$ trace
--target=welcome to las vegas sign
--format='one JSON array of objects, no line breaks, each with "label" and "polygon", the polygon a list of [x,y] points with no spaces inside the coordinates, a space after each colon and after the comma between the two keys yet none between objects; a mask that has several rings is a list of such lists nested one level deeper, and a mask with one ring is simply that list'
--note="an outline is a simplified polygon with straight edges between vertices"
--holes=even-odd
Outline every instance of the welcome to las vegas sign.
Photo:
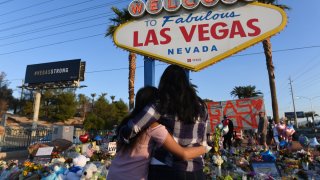
[{"label": "welcome to las vegas sign", "polygon": [[238,2],[232,6],[220,3],[215,6],[210,8],[203,6],[199,6],[193,11],[181,8],[179,11],[173,12],[163,11],[156,15],[146,15],[141,18],[131,21],[118,27],[113,37],[116,45],[126,50],[150,57],[172,64],[177,64],[193,71],[197,71],[222,60],[265,39],[274,35],[281,31],[285,26],[287,22],[287,18],[286,14],[282,9],[272,5],[264,4],[255,2],[251,3]]}]

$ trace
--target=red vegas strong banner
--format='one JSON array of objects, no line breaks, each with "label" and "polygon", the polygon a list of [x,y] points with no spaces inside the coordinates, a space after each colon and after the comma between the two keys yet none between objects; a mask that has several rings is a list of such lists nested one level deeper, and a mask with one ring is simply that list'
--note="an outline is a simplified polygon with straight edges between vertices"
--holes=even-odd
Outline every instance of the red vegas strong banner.
[{"label": "red vegas strong banner", "polygon": [[258,116],[259,112],[265,112],[265,109],[263,97],[259,96],[259,97],[248,98],[242,99],[224,101],[216,102],[207,102],[208,111],[210,127],[212,131],[213,131],[216,125],[220,123],[223,118],[224,115],[227,115],[229,119],[231,119],[234,125],[235,129],[256,129],[258,126]]}]

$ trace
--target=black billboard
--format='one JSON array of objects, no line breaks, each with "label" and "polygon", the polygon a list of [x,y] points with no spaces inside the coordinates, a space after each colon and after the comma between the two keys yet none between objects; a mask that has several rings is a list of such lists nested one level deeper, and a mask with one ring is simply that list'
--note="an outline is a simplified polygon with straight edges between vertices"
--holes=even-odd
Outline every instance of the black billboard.
[{"label": "black billboard", "polygon": [[[294,118],[295,116],[294,117],[294,112],[285,112],[284,114],[286,115],[284,116],[290,119]],[[304,118],[305,116],[304,112],[302,111],[298,111],[296,112],[297,118]]]},{"label": "black billboard", "polygon": [[82,63],[80,59],[76,59],[74,60],[70,60],[54,62],[39,64],[28,65],[26,71],[25,79],[25,83],[30,84],[54,83],[57,82],[70,82],[75,81],[84,80],[84,72],[85,64],[83,61]]}]

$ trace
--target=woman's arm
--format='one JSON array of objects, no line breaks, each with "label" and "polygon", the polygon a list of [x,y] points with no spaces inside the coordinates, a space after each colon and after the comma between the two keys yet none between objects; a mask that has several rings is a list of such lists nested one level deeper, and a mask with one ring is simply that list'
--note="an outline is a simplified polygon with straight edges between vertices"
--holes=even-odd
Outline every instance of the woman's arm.
[{"label": "woman's arm", "polygon": [[[207,149],[205,146],[193,147],[183,147],[178,144],[173,138],[171,134],[167,133],[167,135],[162,145],[163,147],[174,155],[182,159],[183,160],[190,160],[200,156],[206,153]],[[159,125],[156,121],[155,123],[152,124],[151,127],[155,127]]]},{"label": "woman's arm", "polygon": [[127,124],[122,127],[119,131],[120,139],[124,142],[128,144],[129,144],[129,141],[133,138],[140,132],[147,128],[151,125],[151,123],[158,121],[160,119],[160,115],[156,110],[154,105],[152,103],[151,105],[147,105],[137,116],[132,119],[129,120]]}]

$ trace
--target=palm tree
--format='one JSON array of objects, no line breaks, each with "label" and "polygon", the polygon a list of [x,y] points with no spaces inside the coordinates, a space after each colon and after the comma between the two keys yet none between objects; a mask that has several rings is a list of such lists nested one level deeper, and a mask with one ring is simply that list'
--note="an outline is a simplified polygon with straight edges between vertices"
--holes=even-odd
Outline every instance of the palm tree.
[{"label": "palm tree", "polygon": [[[132,16],[129,13],[127,9],[123,9],[122,11],[115,7],[111,7],[112,11],[115,13],[116,17],[110,18],[110,21],[114,24],[109,25],[108,30],[107,28],[106,36],[111,37],[114,35],[115,31],[120,25],[132,20]],[[129,109],[132,109],[134,106],[134,95],[135,97],[134,90],[135,79],[136,61],[136,54],[132,52],[129,52],[129,73],[128,82],[129,102]]]},{"label": "palm tree", "polygon": [[92,107],[91,111],[93,112],[94,104],[95,99],[94,98],[96,97],[96,93],[92,93],[91,95],[92,99]]},{"label": "palm tree", "polygon": [[78,94],[78,101],[80,106],[83,119],[87,118],[86,117],[87,111],[87,107],[89,103],[89,99],[83,94]]},{"label": "palm tree", "polygon": [[110,96],[110,97],[112,101],[113,104],[114,102],[115,96],[114,95]]},{"label": "palm tree", "polygon": [[310,112],[306,112],[304,113],[306,118],[307,118],[307,127],[310,127],[309,118],[310,117],[312,121],[314,127],[315,125],[314,119],[315,113],[315,111],[308,111]]},{"label": "palm tree", "polygon": [[234,97],[238,97],[239,99],[246,98],[255,97],[263,95],[264,94],[259,91],[257,91],[255,86],[254,86],[248,85],[250,86],[235,86],[231,92],[230,91],[230,95]]},{"label": "palm tree", "polygon": [[[273,117],[276,123],[280,122],[279,121],[279,112],[277,98],[276,90],[275,79],[274,67],[272,57],[272,47],[270,37],[269,37],[262,41],[264,50],[264,52],[266,59],[267,71],[268,69],[269,83],[272,103]],[[289,9],[289,7],[284,5],[281,5],[277,3],[277,0],[258,0],[258,2],[275,5],[283,9]]]}]

